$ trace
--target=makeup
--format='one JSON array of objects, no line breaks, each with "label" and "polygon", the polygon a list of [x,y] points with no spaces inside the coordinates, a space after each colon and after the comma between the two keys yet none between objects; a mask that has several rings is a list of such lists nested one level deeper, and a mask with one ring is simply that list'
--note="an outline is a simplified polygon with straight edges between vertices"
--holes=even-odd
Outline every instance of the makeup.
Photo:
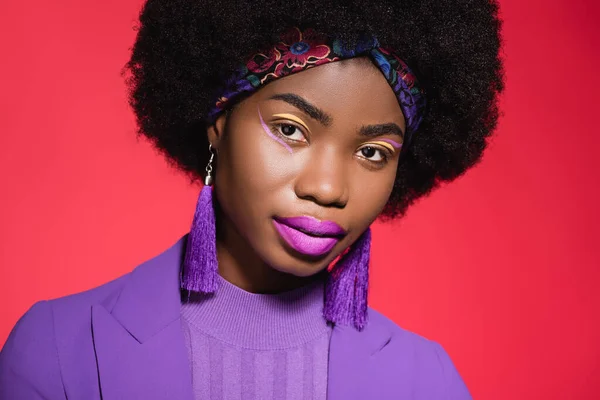
[{"label": "makeup", "polygon": [[307,124],[303,122],[300,118],[292,114],[286,113],[282,113],[280,114],[274,114],[273,117],[278,118],[288,119],[289,120],[297,123],[303,127],[308,131],[309,130]]},{"label": "makeup", "polygon": [[277,217],[273,220],[275,228],[286,243],[295,250],[302,254],[313,256],[321,256],[329,252],[341,239],[345,233],[344,229],[334,222],[330,221],[320,221],[314,218],[305,216],[287,218]]},{"label": "makeup", "polygon": [[332,221],[321,221],[313,217],[307,216],[300,216],[296,217],[276,217],[275,220],[291,227],[305,232],[314,236],[342,236],[346,234],[345,230],[336,223]]},{"label": "makeup", "polygon": [[[374,143],[379,144],[388,147],[390,144],[393,148],[398,149],[402,147],[402,144],[394,141],[390,139],[380,139],[377,141],[371,142]],[[388,146],[386,146],[387,143]]]},{"label": "makeup", "polygon": [[275,135],[266,124],[263,118],[259,108],[257,108],[260,121],[261,124],[264,130],[269,136],[287,149],[289,153],[293,152],[291,147],[280,138]]}]

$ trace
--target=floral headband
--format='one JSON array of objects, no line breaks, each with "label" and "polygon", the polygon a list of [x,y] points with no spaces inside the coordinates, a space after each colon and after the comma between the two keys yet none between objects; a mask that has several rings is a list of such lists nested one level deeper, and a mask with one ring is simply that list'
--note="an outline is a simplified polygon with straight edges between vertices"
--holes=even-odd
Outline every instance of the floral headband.
[{"label": "floral headband", "polygon": [[361,56],[368,56],[377,65],[384,75],[397,97],[406,121],[406,143],[422,122],[426,102],[423,90],[419,87],[415,76],[404,62],[392,52],[379,46],[377,38],[362,39],[354,49],[344,48],[338,39],[330,40],[311,29],[302,31],[298,28],[293,28],[281,36],[280,41],[267,52],[256,54],[232,76],[224,82],[217,94],[217,100],[208,115],[210,121],[214,122],[219,114],[226,109],[228,103],[241,94],[253,92],[261,86],[276,79],[317,66],[336,61]]}]

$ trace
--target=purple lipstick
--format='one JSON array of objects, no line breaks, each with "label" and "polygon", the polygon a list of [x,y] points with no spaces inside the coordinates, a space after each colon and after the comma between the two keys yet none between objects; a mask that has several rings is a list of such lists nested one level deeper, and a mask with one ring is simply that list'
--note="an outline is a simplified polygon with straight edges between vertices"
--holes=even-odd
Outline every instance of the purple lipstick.
[{"label": "purple lipstick", "polygon": [[274,218],[274,225],[279,234],[286,242],[292,248],[300,253],[311,256],[320,256],[329,252],[346,233],[344,229],[334,222],[330,221],[320,221],[316,218],[305,216],[284,218],[278,217]]}]

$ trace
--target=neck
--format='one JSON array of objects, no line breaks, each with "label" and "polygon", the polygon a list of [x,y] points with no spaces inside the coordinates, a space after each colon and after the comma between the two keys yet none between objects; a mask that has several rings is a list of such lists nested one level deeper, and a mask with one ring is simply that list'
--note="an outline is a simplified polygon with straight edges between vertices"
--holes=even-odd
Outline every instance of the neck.
[{"label": "neck", "polygon": [[293,290],[307,285],[322,278],[326,271],[307,277],[300,277],[281,272],[265,263],[238,232],[231,221],[217,208],[216,212],[217,230],[217,254],[219,273],[225,280],[250,293],[274,294]]}]

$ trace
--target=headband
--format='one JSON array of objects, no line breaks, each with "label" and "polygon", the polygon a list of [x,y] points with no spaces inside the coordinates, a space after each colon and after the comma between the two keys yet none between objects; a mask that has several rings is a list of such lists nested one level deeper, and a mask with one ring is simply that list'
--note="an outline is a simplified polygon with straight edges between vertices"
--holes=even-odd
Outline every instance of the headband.
[{"label": "headband", "polygon": [[268,51],[255,54],[229,78],[224,83],[217,92],[216,101],[208,115],[210,122],[214,122],[220,113],[225,110],[229,102],[241,94],[253,92],[263,85],[282,77],[303,71],[309,68],[341,60],[362,56],[368,56],[384,75],[396,95],[406,122],[405,142],[409,142],[411,136],[418,128],[423,118],[426,101],[423,90],[419,87],[415,76],[404,62],[390,50],[380,47],[379,42],[373,37],[361,39],[353,49],[345,48],[339,39],[330,40],[311,29],[302,31],[298,28],[293,28],[281,35],[280,41]]}]

